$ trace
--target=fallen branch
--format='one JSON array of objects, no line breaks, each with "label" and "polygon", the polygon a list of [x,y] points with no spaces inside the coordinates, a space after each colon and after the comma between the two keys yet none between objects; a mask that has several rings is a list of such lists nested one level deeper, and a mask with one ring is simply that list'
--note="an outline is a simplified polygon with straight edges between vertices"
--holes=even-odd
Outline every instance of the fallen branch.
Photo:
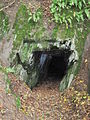
[{"label": "fallen branch", "polygon": [[6,9],[11,6],[15,3],[15,0],[14,1],[10,3],[6,6],[4,6],[4,7],[0,9],[0,12],[4,10],[5,9]]}]

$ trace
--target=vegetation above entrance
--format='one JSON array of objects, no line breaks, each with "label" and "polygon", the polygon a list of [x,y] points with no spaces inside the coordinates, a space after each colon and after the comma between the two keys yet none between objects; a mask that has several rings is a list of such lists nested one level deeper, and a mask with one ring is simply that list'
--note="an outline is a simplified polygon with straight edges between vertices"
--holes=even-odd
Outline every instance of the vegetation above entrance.
[{"label": "vegetation above entrance", "polygon": [[90,12],[89,14],[90,8],[90,4],[89,0],[52,0],[51,11],[51,12],[53,15],[53,19],[56,23],[60,23],[60,24],[64,23],[66,26],[67,29],[70,25],[71,28],[74,21],[75,21],[79,22],[84,21],[87,19],[90,19]]}]

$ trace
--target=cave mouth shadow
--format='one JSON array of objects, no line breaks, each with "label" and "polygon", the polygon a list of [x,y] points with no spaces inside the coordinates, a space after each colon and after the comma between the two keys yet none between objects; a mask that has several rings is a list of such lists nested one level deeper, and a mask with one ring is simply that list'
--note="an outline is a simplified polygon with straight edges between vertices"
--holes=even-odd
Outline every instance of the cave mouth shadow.
[{"label": "cave mouth shadow", "polygon": [[[71,53],[70,49],[54,49],[56,50],[44,51],[39,51],[35,52],[35,60],[36,58],[35,63],[37,64],[38,64],[38,76],[39,76],[38,79],[39,82],[37,83],[42,83],[43,81],[47,81],[49,80],[53,82],[58,81],[60,82],[67,73],[68,69],[69,58],[71,54]],[[39,58],[39,59],[38,63],[37,63],[37,58]]]},{"label": "cave mouth shadow", "polygon": [[50,61],[50,63],[47,68],[47,78],[50,78],[48,77],[55,79],[55,80],[60,79],[62,79],[66,72],[67,68],[67,61],[65,61],[64,56],[65,55],[56,55],[52,56],[52,59]]}]

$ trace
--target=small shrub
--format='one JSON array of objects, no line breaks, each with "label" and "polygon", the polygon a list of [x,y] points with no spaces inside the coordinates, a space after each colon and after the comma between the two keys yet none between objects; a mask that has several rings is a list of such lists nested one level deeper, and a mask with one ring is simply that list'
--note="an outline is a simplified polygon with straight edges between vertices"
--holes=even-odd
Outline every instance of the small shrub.
[{"label": "small shrub", "polygon": [[42,12],[40,8],[38,9],[37,10],[37,11],[33,13],[30,12],[30,10],[28,10],[29,17],[28,19],[29,23],[31,19],[33,22],[37,22],[41,19],[42,15]]},{"label": "small shrub", "polygon": [[52,0],[51,9],[51,13],[53,14],[53,18],[56,23],[60,23],[60,24],[64,23],[68,29],[68,26],[72,27],[73,20],[74,21],[78,21],[76,22],[85,21],[85,17],[86,19],[90,19],[90,12],[89,14],[90,8],[90,2],[87,0]]}]

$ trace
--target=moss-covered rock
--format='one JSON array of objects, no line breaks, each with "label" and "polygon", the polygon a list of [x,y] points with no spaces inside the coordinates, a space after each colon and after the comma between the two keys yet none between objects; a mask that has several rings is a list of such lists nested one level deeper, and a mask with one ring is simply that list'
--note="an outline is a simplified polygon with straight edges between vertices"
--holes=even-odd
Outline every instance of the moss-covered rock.
[{"label": "moss-covered rock", "polygon": [[[90,24],[89,23],[88,25],[89,21],[86,21],[86,23],[83,23],[77,24],[73,26],[74,30],[73,32],[70,28],[68,31],[70,32],[71,30],[72,35],[70,36],[74,35],[75,36],[75,40],[73,45],[75,45],[75,47],[74,47],[76,52],[78,53],[78,61],[73,64],[73,65],[68,71],[67,75],[65,76],[60,84],[60,91],[62,91],[66,88],[70,86],[70,84],[74,78],[74,77],[78,72],[79,71],[82,59],[83,49],[84,51],[84,45],[87,38],[88,33],[90,33],[90,29],[88,28],[90,28]],[[66,33],[64,37],[68,37],[68,32],[67,34]],[[67,31],[66,29],[65,31]]]},{"label": "moss-covered rock", "polygon": [[[16,69],[24,81],[28,84],[30,88],[34,87],[36,85],[40,78],[40,70],[38,66],[38,65],[40,62],[40,57],[39,55],[39,59],[36,60],[35,57],[36,53],[34,52],[41,51],[39,52],[46,51],[51,51],[51,47],[55,47],[60,50],[68,50],[68,48],[71,52],[71,53],[68,59],[68,69],[67,73],[63,78],[60,84],[60,88],[59,86],[60,91],[62,91],[66,88],[69,87],[74,77],[78,71],[79,70],[82,57],[82,55],[87,34],[90,32],[90,23],[89,25],[87,20],[86,23],[82,23],[73,25],[73,27],[67,29],[63,26],[56,25],[54,29],[52,31],[52,40],[51,37],[50,38],[48,34],[44,34],[48,32],[43,24],[42,19],[41,19],[36,22],[33,19],[32,14],[29,9],[27,9],[25,5],[21,5],[19,9],[16,16],[16,20],[14,26],[14,31],[15,29],[14,35],[15,33],[15,38],[13,44],[13,48],[11,56],[11,61]],[[48,37],[48,41],[47,39]]]},{"label": "moss-covered rock", "polygon": [[[17,13],[16,15],[16,19],[13,27],[14,31],[14,36],[13,47],[13,51],[10,57],[13,59],[14,57],[15,59],[15,55],[18,50],[19,52],[19,48],[20,49],[24,39],[26,38],[30,39],[33,38],[35,39],[41,36],[44,30],[44,28],[41,23],[42,23],[41,19],[42,15],[42,11],[39,7],[36,12],[38,14],[32,13],[31,13],[30,9],[28,9],[23,3],[19,8]],[[38,22],[38,26],[37,24]]]}]

